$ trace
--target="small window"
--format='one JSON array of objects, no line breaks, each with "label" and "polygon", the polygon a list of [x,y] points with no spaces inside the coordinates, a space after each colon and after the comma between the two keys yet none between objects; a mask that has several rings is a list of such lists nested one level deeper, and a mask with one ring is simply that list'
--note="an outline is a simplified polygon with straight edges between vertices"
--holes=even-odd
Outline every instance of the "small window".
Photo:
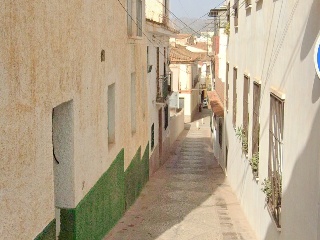
[{"label": "small window", "polygon": [[247,9],[252,7],[252,0],[245,0],[245,8]]},{"label": "small window", "polygon": [[154,146],[154,122],[151,127],[151,150],[153,150]]},{"label": "small window", "polygon": [[235,129],[236,127],[236,123],[237,107],[237,86],[236,88],[237,80],[237,68],[234,68],[233,71],[233,125]]},{"label": "small window", "polygon": [[233,7],[234,11],[234,26],[237,27],[238,27],[238,16],[239,4],[239,0],[235,0],[235,3]]},{"label": "small window", "polygon": [[142,0],[136,0],[136,14],[137,30],[137,36],[143,37],[142,36]]},{"label": "small window", "polygon": [[132,27],[132,0],[127,0],[127,33],[130,38],[133,34]]},{"label": "small window", "polygon": [[229,102],[229,92],[228,94],[229,88],[229,76],[228,78],[229,74],[229,63],[226,63],[226,109],[228,112]]},{"label": "small window", "polygon": [[168,126],[169,114],[168,106],[167,104],[164,108],[165,118],[165,122],[164,126],[165,130],[166,130]]},{"label": "small window", "polygon": [[136,131],[136,75],[135,73],[131,73],[131,127],[132,133],[135,133]]},{"label": "small window", "polygon": [[221,150],[222,148],[222,144],[223,130],[222,120],[223,119],[219,118],[219,123],[218,128],[219,134],[218,132],[219,136],[219,143]]},{"label": "small window", "polygon": [[[255,159],[259,159],[259,144],[260,126],[260,121],[259,123],[260,115],[260,101],[261,89],[261,85],[255,82],[254,81],[253,88],[253,105],[252,124],[252,157],[255,157]],[[256,166],[256,168],[253,173],[257,178],[258,176],[258,166]]]},{"label": "small window", "polygon": [[244,78],[244,82],[243,101],[243,131],[244,135],[242,140],[243,150],[245,154],[248,154],[248,134],[249,116],[248,106],[249,104],[249,85],[250,81],[248,76],[245,75]]},{"label": "small window", "polygon": [[108,143],[114,143],[115,141],[115,84],[111,84],[108,88]]}]

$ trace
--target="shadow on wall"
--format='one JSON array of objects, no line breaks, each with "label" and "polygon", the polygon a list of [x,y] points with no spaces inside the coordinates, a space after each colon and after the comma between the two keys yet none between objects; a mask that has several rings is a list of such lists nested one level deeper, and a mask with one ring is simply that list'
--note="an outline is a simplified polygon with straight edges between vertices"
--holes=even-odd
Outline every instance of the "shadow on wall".
[{"label": "shadow on wall", "polygon": [[[287,185],[282,195],[282,212],[284,213],[281,220],[282,226],[285,230],[280,234],[282,239],[298,240],[303,239],[320,239],[320,153],[319,148],[320,126],[320,106],[318,102],[318,108],[305,146],[302,152],[297,157],[295,165]],[[265,239],[270,240],[278,239],[279,234],[275,229],[275,225],[269,225],[265,238]],[[312,100],[313,104],[315,102],[316,98],[319,99],[320,91],[320,84],[315,84],[317,89],[313,89]],[[295,161],[291,160],[286,159],[285,161]],[[320,79],[315,79],[315,81],[320,81]],[[284,175],[284,180],[288,177]]]},{"label": "shadow on wall", "polygon": [[[265,240],[282,238],[280,239],[298,239],[320,239],[320,153],[319,148],[320,126],[320,108],[318,103],[320,96],[320,80],[315,73],[311,99],[311,104],[318,104],[318,108],[311,127],[308,139],[302,152],[297,157],[296,162],[286,188],[282,195],[282,212],[284,213],[281,220],[282,226],[285,230],[280,234],[275,230],[275,225],[270,225],[266,233]],[[314,0],[312,5],[303,38],[300,55],[300,59],[303,60],[311,54],[312,48],[316,40],[318,32],[314,29],[320,29],[319,15],[320,9],[320,0]]]},{"label": "shadow on wall", "polygon": [[309,17],[306,25],[306,29],[304,35],[301,52],[300,55],[300,59],[303,60],[308,56],[310,52],[313,48],[312,48],[316,40],[318,33],[315,29],[320,29],[319,13],[320,11],[320,1],[318,0],[314,0],[310,10]]}]

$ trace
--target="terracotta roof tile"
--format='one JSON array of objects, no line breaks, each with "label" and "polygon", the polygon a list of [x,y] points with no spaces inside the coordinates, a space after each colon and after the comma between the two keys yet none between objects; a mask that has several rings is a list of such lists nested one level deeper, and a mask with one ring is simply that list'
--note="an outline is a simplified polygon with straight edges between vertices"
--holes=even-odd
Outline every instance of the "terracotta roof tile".
[{"label": "terracotta roof tile", "polygon": [[219,117],[223,117],[224,115],[224,108],[222,103],[216,91],[208,91],[207,93],[209,98],[209,102],[211,106],[212,111]]},{"label": "terracotta roof tile", "polygon": [[198,42],[194,45],[193,46],[193,47],[201,49],[207,51],[208,50],[207,47],[207,43],[203,42]]},{"label": "terracotta roof tile", "polygon": [[203,55],[206,55],[202,53],[197,53],[187,50],[185,46],[182,46],[177,44],[176,47],[172,47],[170,50],[170,61],[173,62],[193,62],[198,60],[203,59]]}]

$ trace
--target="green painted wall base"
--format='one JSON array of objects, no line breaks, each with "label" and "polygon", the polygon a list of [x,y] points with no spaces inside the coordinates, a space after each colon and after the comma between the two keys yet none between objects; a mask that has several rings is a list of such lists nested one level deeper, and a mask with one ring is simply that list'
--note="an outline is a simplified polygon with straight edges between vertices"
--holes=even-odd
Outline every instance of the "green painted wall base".
[{"label": "green painted wall base", "polygon": [[129,166],[125,172],[125,206],[127,210],[135,201],[141,192],[142,189],[148,180],[149,178],[149,146],[147,145],[146,149],[141,159],[141,146],[138,150],[136,154],[132,160]]},{"label": "green painted wall base", "polygon": [[56,221],[55,219],[51,221],[44,229],[35,239],[36,240],[55,240],[56,238]]},{"label": "green painted wall base", "polygon": [[[148,144],[141,158],[141,146],[137,151],[128,168],[124,172],[124,151],[122,149],[107,171],[104,173],[93,187],[74,209],[60,209],[60,233],[58,238],[62,240],[100,240],[109,232],[123,215],[126,209],[131,206],[139,195],[143,187],[149,178],[149,144]],[[36,240],[49,239],[55,239],[55,219],[45,229],[42,233],[37,236]]]}]

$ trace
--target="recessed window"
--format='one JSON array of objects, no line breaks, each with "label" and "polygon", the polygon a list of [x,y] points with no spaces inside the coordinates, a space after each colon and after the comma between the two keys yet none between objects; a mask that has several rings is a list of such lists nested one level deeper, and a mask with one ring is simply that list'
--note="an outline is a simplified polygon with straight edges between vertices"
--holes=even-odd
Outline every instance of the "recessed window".
[{"label": "recessed window", "polygon": [[229,63],[226,63],[226,109],[228,112],[229,100],[228,94],[229,88],[229,76],[228,78],[229,74]]},{"label": "recessed window", "polygon": [[244,146],[243,149],[244,153],[247,154],[248,152],[248,133],[249,117],[249,113],[248,109],[249,101],[248,103],[249,97],[249,77],[245,75],[244,78],[244,82],[243,101],[243,131],[244,135],[242,141],[243,141],[242,145]]},{"label": "recessed window", "polygon": [[[260,115],[260,101],[261,89],[261,85],[255,82],[254,81],[253,88],[253,106],[252,125],[252,156],[256,158],[257,159],[259,159],[259,144],[260,126],[260,121],[259,123]],[[258,168],[257,168],[254,173],[255,176],[258,177]]]},{"label": "recessed window", "polygon": [[280,218],[281,211],[282,189],[282,176],[283,154],[283,140],[284,118],[284,100],[275,95],[272,92],[270,95],[270,110],[269,133],[269,150],[268,173],[268,181],[270,182],[272,191],[271,192],[271,196],[267,198],[268,203],[268,207],[270,208],[273,217],[277,225],[277,227],[281,227]]},{"label": "recessed window", "polygon": [[237,107],[237,86],[236,88],[237,80],[237,68],[234,68],[233,71],[233,125],[235,129],[236,127],[236,123]]},{"label": "recessed window", "polygon": [[133,21],[132,16],[132,1],[134,0],[127,0],[127,33],[130,38],[133,34],[132,23],[133,22],[132,19]]},{"label": "recessed window", "polygon": [[137,30],[137,36],[143,37],[142,36],[142,18],[143,20],[142,15],[142,0],[136,0],[136,14]]},{"label": "recessed window", "polygon": [[153,150],[154,146],[154,122],[151,127],[151,150]]},{"label": "recessed window", "polygon": [[101,53],[101,62],[104,62],[105,60],[105,50],[102,50]]},{"label": "recessed window", "polygon": [[135,133],[136,131],[136,73],[131,73],[131,129],[132,133]]},{"label": "recessed window", "polygon": [[234,16],[234,26],[237,27],[238,27],[238,16],[239,4],[239,0],[235,0],[234,7],[233,5],[234,14],[233,12]]},{"label": "recessed window", "polygon": [[110,84],[112,85],[108,86],[108,143],[114,143],[115,141],[115,84]]}]

